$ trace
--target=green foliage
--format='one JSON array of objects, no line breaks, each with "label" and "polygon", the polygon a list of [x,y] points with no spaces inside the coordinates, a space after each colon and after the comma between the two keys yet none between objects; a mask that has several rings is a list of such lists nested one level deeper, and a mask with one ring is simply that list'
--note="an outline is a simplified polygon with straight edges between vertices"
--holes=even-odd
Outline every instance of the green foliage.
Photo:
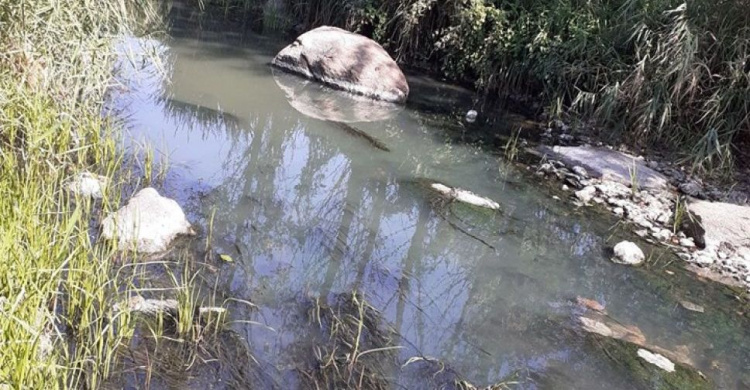
[{"label": "green foliage", "polygon": [[[129,313],[116,311],[115,305],[137,289],[132,277],[117,266],[122,257],[107,243],[92,239],[93,229],[102,216],[120,206],[120,185],[113,178],[122,170],[115,129],[110,121],[101,115],[107,89],[111,84],[114,58],[114,40],[122,33],[127,33],[132,19],[151,20],[135,2],[75,0],[0,0],[0,164],[0,333],[0,388],[38,389],[101,388],[111,374],[118,355],[118,348],[133,334],[134,324]],[[110,178],[100,202],[74,194],[66,188],[70,178],[83,171],[90,171]]]},{"label": "green foliage", "polygon": [[[750,3],[743,1],[722,1],[698,0],[690,3],[674,0],[618,0],[603,2],[583,0],[406,0],[362,0],[347,2],[332,0],[287,0],[285,4],[295,20],[310,28],[325,24],[341,26],[370,36],[379,41],[403,63],[438,70],[454,80],[471,81],[490,98],[522,97],[540,100],[553,108],[552,115],[566,114],[596,123],[613,138],[642,146],[658,145],[674,152],[679,152],[698,169],[729,168],[736,158],[739,139],[750,137]],[[265,3],[259,0],[232,0],[241,3]]]}]

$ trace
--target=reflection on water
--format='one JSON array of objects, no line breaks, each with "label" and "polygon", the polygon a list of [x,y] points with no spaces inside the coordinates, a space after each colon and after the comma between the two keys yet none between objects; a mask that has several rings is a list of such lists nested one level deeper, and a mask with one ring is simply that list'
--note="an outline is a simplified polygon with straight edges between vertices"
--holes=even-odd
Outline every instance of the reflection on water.
[{"label": "reflection on water", "polygon": [[[306,326],[298,304],[301,297],[325,296],[361,290],[403,339],[402,361],[417,355],[438,358],[477,385],[490,384],[518,371],[526,379],[523,388],[631,389],[627,376],[583,343],[581,336],[569,331],[571,300],[578,296],[599,300],[620,323],[637,325],[653,344],[686,351],[699,367],[728,389],[739,386],[739,373],[749,365],[747,328],[725,310],[708,306],[705,316],[687,312],[676,307],[676,299],[719,300],[715,291],[678,275],[690,289],[675,289],[673,283],[652,272],[613,265],[602,254],[614,221],[550,200],[550,190],[532,180],[532,175],[475,144],[460,141],[467,130],[452,116],[405,108],[388,119],[351,125],[388,146],[387,152],[327,121],[306,116],[291,105],[284,90],[277,85],[267,64],[282,43],[256,36],[242,44],[202,31],[200,39],[183,33],[165,43],[134,41],[128,43],[165,45],[167,77],[134,75],[128,61],[123,70],[127,88],[113,95],[114,105],[128,114],[130,131],[135,139],[145,139],[169,156],[171,173],[162,191],[181,202],[192,220],[205,228],[212,212],[214,247],[234,258],[233,264],[217,264],[221,294],[255,303],[260,309],[254,312],[244,305],[232,306],[233,328],[258,360],[281,371],[276,380],[282,389],[295,384],[284,372],[299,356]],[[426,179],[464,188],[498,201],[502,206],[500,214],[437,201],[422,185]],[[454,90],[421,77],[412,87],[412,97],[442,103],[441,112],[462,112],[468,108]],[[407,388],[419,388],[420,381],[405,375],[396,380]]]}]

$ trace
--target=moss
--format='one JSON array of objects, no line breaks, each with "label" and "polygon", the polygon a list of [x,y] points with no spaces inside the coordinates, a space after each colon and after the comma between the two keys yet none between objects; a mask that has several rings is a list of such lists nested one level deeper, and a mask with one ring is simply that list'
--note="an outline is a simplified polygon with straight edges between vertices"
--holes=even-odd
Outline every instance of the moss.
[{"label": "moss", "polygon": [[595,346],[597,350],[601,351],[606,358],[610,360],[630,378],[635,388],[643,389],[666,390],[670,389],[679,390],[691,390],[714,389],[712,383],[695,369],[675,361],[675,371],[670,373],[638,357],[637,352],[641,347],[624,341],[605,337],[593,334],[586,335],[587,341]]}]

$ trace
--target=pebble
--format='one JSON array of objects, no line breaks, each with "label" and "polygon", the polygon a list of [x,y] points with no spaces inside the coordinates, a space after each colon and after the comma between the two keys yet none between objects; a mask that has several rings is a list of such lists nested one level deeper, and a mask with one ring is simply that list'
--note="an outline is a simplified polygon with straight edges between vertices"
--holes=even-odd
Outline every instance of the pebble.
[{"label": "pebble", "polygon": [[685,309],[696,312],[702,313],[706,312],[705,311],[704,307],[688,301],[683,300],[679,302]]},{"label": "pebble", "polygon": [[563,184],[561,188],[562,188],[563,191],[568,191],[570,189],[569,186],[568,186],[564,184]]},{"label": "pebble", "polygon": [[652,223],[641,216],[638,219],[634,220],[635,223],[644,228],[649,229],[653,227],[653,223]]},{"label": "pebble", "polygon": [[575,166],[571,169],[573,173],[574,173],[582,178],[586,178],[588,177],[588,173],[585,168],[584,168],[580,166]]},{"label": "pebble", "polygon": [[702,266],[707,266],[712,264],[716,261],[713,257],[706,253],[699,253],[693,257],[693,261],[698,264]]},{"label": "pebble", "polygon": [[595,187],[591,186],[589,186],[575,192],[575,196],[580,200],[585,203],[587,203],[591,201],[594,197],[597,191]]},{"label": "pebble", "polygon": [[680,238],[679,242],[680,246],[686,247],[687,248],[691,248],[695,247],[695,244],[692,238]]},{"label": "pebble", "polygon": [[657,239],[661,241],[667,241],[671,238],[672,234],[668,229],[660,229],[659,231],[653,234],[653,236]]},{"label": "pebble", "polygon": [[612,210],[612,211],[614,214],[620,217],[622,217],[624,214],[624,209],[621,207],[617,207]]}]

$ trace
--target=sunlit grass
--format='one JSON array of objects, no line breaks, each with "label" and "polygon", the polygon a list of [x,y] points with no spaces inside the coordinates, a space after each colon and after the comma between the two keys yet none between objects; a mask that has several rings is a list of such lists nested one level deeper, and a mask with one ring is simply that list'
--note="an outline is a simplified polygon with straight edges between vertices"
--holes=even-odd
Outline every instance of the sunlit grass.
[{"label": "sunlit grass", "polygon": [[[141,23],[152,18],[145,3],[120,0],[101,2],[86,0],[0,0],[0,188],[0,380],[0,387],[44,389],[101,388],[111,375],[121,347],[133,336],[135,321],[129,311],[115,311],[116,304],[139,292],[134,281],[138,274],[124,272],[125,255],[96,239],[98,224],[102,217],[120,206],[123,171],[123,157],[118,147],[117,128],[101,114],[106,92],[112,81],[115,37],[128,32],[135,13]],[[88,171],[110,178],[102,200],[89,199],[68,191],[65,185],[76,173]],[[175,291],[184,307],[195,304],[188,280],[181,277]],[[165,174],[162,170],[153,177],[149,168],[149,181]],[[189,325],[183,324],[179,328],[187,332]],[[155,165],[152,157],[147,164]]]}]

